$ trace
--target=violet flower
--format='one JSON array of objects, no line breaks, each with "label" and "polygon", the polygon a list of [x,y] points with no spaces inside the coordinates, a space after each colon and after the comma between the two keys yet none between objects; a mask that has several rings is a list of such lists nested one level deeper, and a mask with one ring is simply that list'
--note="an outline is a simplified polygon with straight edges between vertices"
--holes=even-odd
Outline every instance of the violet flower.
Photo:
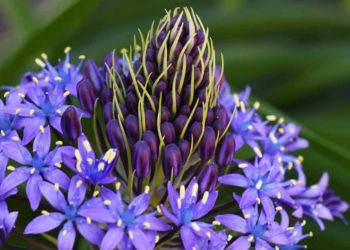
[{"label": "violet flower", "polygon": [[289,237],[288,231],[282,227],[279,223],[275,222],[271,222],[266,216],[264,212],[262,212],[259,214],[257,205],[253,207],[242,210],[244,218],[237,215],[231,214],[219,215],[215,217],[215,224],[221,224],[233,231],[240,234],[237,239],[234,240],[232,244],[229,245],[227,249],[234,250],[247,250],[253,246],[251,245],[255,246],[255,249],[266,249],[273,250],[275,246],[286,245],[291,244]]},{"label": "violet flower", "polygon": [[145,212],[149,207],[150,197],[148,194],[148,187],[146,187],[146,191],[133,199],[128,206],[125,206],[119,191],[120,183],[116,184],[117,189],[116,194],[103,186],[100,191],[101,198],[96,198],[90,202],[92,204],[87,203],[84,209],[80,210],[79,214],[89,217],[98,222],[108,223],[108,230],[99,247],[103,250],[108,250],[117,248],[120,249],[133,249],[144,250],[153,249],[158,238],[156,233],[170,230],[171,227],[155,216],[157,212],[145,213]]},{"label": "violet flower", "polygon": [[76,237],[76,227],[78,231],[86,240],[95,245],[99,245],[103,237],[103,232],[97,225],[92,222],[91,218],[78,215],[80,210],[85,205],[82,205],[86,194],[87,185],[81,181],[78,177],[73,177],[70,183],[67,200],[59,188],[60,187],[58,183],[53,185],[44,181],[40,183],[39,188],[43,195],[53,208],[57,209],[57,212],[42,211],[42,215],[35,218],[29,223],[25,229],[24,234],[40,234],[48,232],[55,229],[65,222],[58,236],[58,250],[69,250],[73,249],[74,244]]},{"label": "violet flower", "polygon": [[282,166],[278,161],[272,162],[269,158],[263,157],[261,160],[255,159],[255,163],[253,166],[251,163],[237,160],[238,167],[242,169],[244,175],[238,174],[230,174],[219,177],[219,182],[223,184],[245,188],[239,203],[240,207],[243,209],[250,207],[257,203],[262,205],[267,218],[268,219],[274,216],[275,212],[275,207],[272,200],[280,200],[292,204],[293,201],[285,187],[291,184],[288,182],[284,182],[284,172],[280,171]]},{"label": "violet flower", "polygon": [[111,173],[117,162],[119,157],[119,153],[117,149],[109,149],[104,155],[101,159],[97,159],[94,151],[90,143],[85,135],[82,133],[78,139],[78,148],[70,147],[64,147],[62,154],[62,158],[65,165],[75,172],[82,180],[94,185],[99,184],[108,184],[116,181],[116,177],[111,176]]},{"label": "violet flower", "polygon": [[198,200],[198,192],[199,186],[195,177],[194,177],[186,189],[183,185],[180,188],[180,193],[177,192],[170,182],[168,182],[168,195],[172,212],[172,213],[163,205],[160,206],[162,213],[173,223],[180,228],[180,234],[184,248],[187,249],[201,249],[202,244],[210,239],[210,240],[218,243],[222,243],[222,240],[212,228],[212,225],[198,220],[202,218],[212,210],[215,204],[218,195],[218,191],[211,192],[205,191],[201,200]]},{"label": "violet flower", "polygon": [[3,151],[6,156],[20,164],[20,167],[15,168],[11,166],[7,168],[13,171],[2,181],[0,188],[0,196],[6,193],[27,181],[26,192],[32,209],[36,210],[38,207],[42,197],[39,187],[40,182],[44,179],[52,183],[59,183],[62,188],[67,189],[70,181],[67,175],[60,169],[62,160],[61,159],[61,148],[57,146],[53,151],[49,151],[51,143],[51,136],[50,129],[41,127],[41,131],[35,138],[33,146],[33,155],[23,146],[14,142],[3,142]]}]

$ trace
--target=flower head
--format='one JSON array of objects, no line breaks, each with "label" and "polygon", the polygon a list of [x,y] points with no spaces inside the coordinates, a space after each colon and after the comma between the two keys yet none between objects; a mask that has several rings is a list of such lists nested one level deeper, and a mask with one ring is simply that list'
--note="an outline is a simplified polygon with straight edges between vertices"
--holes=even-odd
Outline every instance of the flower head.
[{"label": "flower head", "polygon": [[64,222],[65,222],[58,236],[58,250],[69,250],[73,249],[74,244],[76,237],[76,228],[83,237],[91,243],[95,245],[99,245],[103,237],[103,232],[97,225],[92,222],[91,218],[79,215],[80,209],[84,206],[83,203],[86,193],[87,185],[81,182],[80,178],[73,177],[70,183],[67,199],[59,189],[60,185],[57,183],[53,185],[44,181],[40,183],[39,188],[43,195],[50,204],[57,212],[42,211],[42,215],[35,218],[26,226],[24,233],[27,234],[40,234],[51,231],[58,227]]},{"label": "flower head", "polygon": [[201,249],[200,247],[203,243],[208,241],[208,239],[213,241],[222,242],[222,240],[212,229],[212,225],[204,222],[197,221],[209,213],[215,205],[218,193],[217,191],[211,192],[205,191],[200,200],[199,201],[198,192],[199,186],[196,179],[194,178],[187,187],[181,186],[179,194],[169,181],[168,186],[168,195],[172,213],[163,205],[160,206],[162,213],[173,223],[178,227],[180,227],[180,233],[184,248],[187,249]]},{"label": "flower head", "polygon": [[171,227],[155,216],[157,212],[145,213],[145,212],[149,207],[150,197],[148,194],[148,188],[146,188],[146,192],[141,194],[133,199],[128,206],[125,205],[119,191],[120,183],[117,183],[117,189],[116,193],[104,187],[100,189],[101,198],[96,198],[89,203],[86,204],[85,208],[80,211],[80,214],[91,217],[94,220],[110,224],[108,230],[100,246],[102,250],[113,249],[117,247],[123,249],[132,249],[133,247],[139,250],[144,249],[153,249],[154,246],[157,240],[157,232],[169,231]]},{"label": "flower head", "polygon": [[4,142],[3,145],[4,146],[3,151],[5,155],[20,165],[20,167],[15,168],[10,166],[8,169],[13,171],[2,181],[0,188],[0,196],[15,188],[21,184],[27,181],[26,192],[32,209],[36,210],[38,207],[42,197],[39,187],[39,185],[44,179],[52,183],[59,183],[62,188],[68,189],[70,178],[60,169],[62,160],[61,159],[61,148],[57,145],[54,150],[50,152],[51,140],[51,135],[49,127],[44,128],[42,127],[41,132],[36,137],[33,144],[33,155],[23,146],[18,143],[12,142]]},{"label": "flower head", "polygon": [[289,237],[288,231],[284,228],[280,224],[276,222],[272,222],[266,217],[264,212],[259,213],[258,206],[254,206],[243,210],[244,218],[237,215],[231,214],[219,215],[215,217],[216,221],[221,224],[225,226],[234,232],[241,234],[238,238],[234,240],[232,244],[229,247],[229,249],[238,250],[246,250],[250,249],[253,244],[256,249],[275,249],[270,246],[288,245],[291,243]]},{"label": "flower head", "polygon": [[110,149],[106,152],[102,158],[97,159],[93,148],[85,135],[82,133],[78,139],[78,148],[70,147],[64,147],[62,154],[63,161],[65,165],[75,172],[82,180],[94,185],[97,184],[107,184],[115,182],[116,178],[110,175],[114,168],[119,157],[119,152],[115,149]]}]

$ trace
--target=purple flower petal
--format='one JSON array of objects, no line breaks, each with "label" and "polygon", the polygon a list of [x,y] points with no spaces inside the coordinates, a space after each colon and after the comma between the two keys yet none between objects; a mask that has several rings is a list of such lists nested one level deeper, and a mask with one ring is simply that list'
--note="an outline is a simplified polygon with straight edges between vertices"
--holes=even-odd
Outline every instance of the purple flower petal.
[{"label": "purple flower petal", "polygon": [[87,188],[87,186],[83,179],[80,176],[76,175],[71,180],[68,193],[68,202],[76,205],[80,205],[83,201],[84,200]]},{"label": "purple flower petal", "polygon": [[7,157],[1,152],[1,148],[0,150],[0,183],[2,182],[5,176],[7,164],[8,164],[8,157]]},{"label": "purple flower petal", "polygon": [[[196,205],[195,210],[195,214],[193,218],[193,220],[196,220],[203,217],[204,216],[213,208],[217,199],[218,194],[217,190],[216,192],[207,193],[204,193],[204,196],[201,201],[199,201]],[[208,195],[206,198],[205,196],[208,194]]]},{"label": "purple flower petal", "polygon": [[248,233],[249,231],[248,224],[247,226],[247,221],[239,216],[231,214],[228,214],[224,215],[219,215],[214,218],[221,223],[223,225],[227,227],[233,231],[241,233]]},{"label": "purple flower petal", "polygon": [[172,185],[170,181],[169,180],[167,188],[168,190],[168,195],[171,207],[173,212],[174,212],[175,214],[178,209],[177,203],[177,199],[179,198],[178,194],[174,187]]},{"label": "purple flower petal", "polygon": [[104,232],[96,225],[92,223],[89,224],[84,221],[84,223],[77,223],[77,228],[79,232],[84,238],[90,242],[95,245],[100,245],[102,240],[104,236]]},{"label": "purple flower petal", "polygon": [[13,189],[15,188],[26,181],[27,181],[30,176],[29,169],[25,167],[21,167],[16,169],[6,177],[3,181],[0,186],[0,196],[5,194],[9,192]]},{"label": "purple flower petal", "polygon": [[73,248],[76,236],[76,232],[72,223],[68,221],[60,231],[58,237],[58,250],[72,250]]},{"label": "purple flower petal", "polygon": [[23,132],[23,142],[25,145],[34,139],[35,136],[40,133],[40,127],[45,125],[46,123],[46,119],[43,117],[38,116],[34,118],[27,118],[22,120],[26,120]]},{"label": "purple flower petal", "polygon": [[149,195],[145,193],[142,194],[134,198],[130,204],[129,203],[128,209],[132,210],[135,215],[137,216],[143,213],[148,207],[150,199]]},{"label": "purple flower petal", "polygon": [[45,157],[48,153],[50,148],[51,142],[51,137],[50,128],[48,127],[46,127],[42,133],[42,131],[35,137],[33,145],[33,151],[37,153],[40,157]]},{"label": "purple flower petal", "polygon": [[185,225],[181,227],[180,231],[181,239],[183,243],[185,249],[192,249],[196,246],[197,238],[190,227],[186,225]]},{"label": "purple flower petal", "polygon": [[102,241],[100,248],[102,250],[109,250],[114,249],[118,246],[120,241],[123,237],[124,235],[124,231],[122,228],[116,227],[111,227],[107,232]]},{"label": "purple flower petal", "polygon": [[67,204],[65,198],[60,190],[58,190],[51,184],[47,182],[43,181],[39,184],[39,188],[41,192],[48,202],[55,208],[60,211],[63,211],[65,206],[67,206]]},{"label": "purple flower petal", "polygon": [[[61,117],[57,116],[54,116],[49,118],[49,122],[51,126],[52,127],[59,132],[62,133],[61,124]],[[63,114],[64,111],[61,108]]]},{"label": "purple flower petal", "polygon": [[26,187],[26,193],[28,198],[30,202],[31,209],[34,211],[37,209],[40,203],[42,196],[42,195],[39,189],[39,184],[42,180],[42,176],[41,178],[40,174],[33,174],[28,180]]},{"label": "purple flower petal", "polygon": [[250,186],[249,182],[246,177],[242,176],[244,175],[236,174],[230,174],[223,176],[219,177],[219,182],[223,184],[228,185],[240,187],[246,188]]},{"label": "purple flower petal", "polygon": [[246,250],[250,249],[251,245],[251,244],[248,240],[248,236],[241,236],[231,244],[227,249],[228,250]]},{"label": "purple flower petal", "polygon": [[129,237],[131,240],[134,246],[137,250],[149,250],[153,248],[149,245],[149,240],[142,230],[134,228],[130,229],[129,227],[128,233]]},{"label": "purple flower petal", "polygon": [[247,208],[251,206],[256,203],[256,198],[258,197],[258,193],[256,189],[254,188],[247,188],[243,193],[239,204],[241,208]]},{"label": "purple flower petal", "polygon": [[14,142],[3,142],[2,145],[3,152],[6,156],[20,164],[25,165],[30,165],[32,160],[32,157],[30,153],[26,148],[19,144]]},{"label": "purple flower petal", "polygon": [[66,190],[69,188],[70,180],[68,176],[61,170],[56,168],[57,167],[48,167],[42,172],[44,179],[52,183],[53,184],[58,183],[60,186],[61,187]]},{"label": "purple flower petal", "polygon": [[29,223],[25,229],[24,234],[39,234],[47,232],[52,230],[56,228],[63,222],[65,218],[62,214],[58,213],[51,213],[48,215],[42,215],[35,218]]},{"label": "purple flower petal", "polygon": [[260,197],[261,203],[264,209],[265,214],[268,220],[270,220],[274,218],[276,212],[275,211],[275,207],[272,201],[268,196],[264,195],[260,195]]},{"label": "purple flower petal", "polygon": [[82,205],[78,212],[79,215],[86,217],[88,217],[95,221],[103,223],[115,223],[117,220],[112,214],[110,210],[105,206],[103,200],[100,198],[93,198],[86,202]]}]

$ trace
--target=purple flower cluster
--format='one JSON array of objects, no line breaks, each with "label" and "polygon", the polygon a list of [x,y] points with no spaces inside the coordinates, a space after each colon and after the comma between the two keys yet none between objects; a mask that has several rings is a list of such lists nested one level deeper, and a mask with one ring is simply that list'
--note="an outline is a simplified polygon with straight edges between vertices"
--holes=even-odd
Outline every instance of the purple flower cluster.
[{"label": "purple flower cluster", "polygon": [[[349,205],[328,188],[328,174],[324,174],[318,184],[308,187],[302,165],[304,159],[293,152],[307,147],[309,142],[299,137],[300,129],[294,124],[286,124],[283,119],[272,115],[263,118],[258,114],[259,104],[249,105],[250,87],[238,94],[232,94],[221,67],[216,64],[215,52],[207,30],[192,9],[178,8],[170,12],[145,36],[141,35],[140,44],[121,50],[120,57],[113,51],[106,56],[100,68],[93,60],[81,56],[78,66],[70,63],[70,48],[65,48],[65,58],[53,67],[45,53],[34,61],[42,68],[39,73],[26,73],[18,86],[0,88],[5,94],[0,106],[0,246],[4,245],[16,223],[18,212],[10,212],[7,199],[29,200],[28,213],[39,210],[42,215],[32,218],[22,234],[29,235],[58,232],[56,247],[61,250],[75,249],[78,236],[82,236],[87,242],[104,250],[121,249],[145,250],[158,248],[195,250],[248,249],[299,249],[304,247],[300,241],[311,235],[303,233],[304,219],[311,216],[324,230],[323,220],[333,220],[335,216],[346,222],[344,215]],[[243,148],[251,148],[251,159],[238,159],[235,152]],[[227,198],[228,185],[234,187],[233,197]]]}]

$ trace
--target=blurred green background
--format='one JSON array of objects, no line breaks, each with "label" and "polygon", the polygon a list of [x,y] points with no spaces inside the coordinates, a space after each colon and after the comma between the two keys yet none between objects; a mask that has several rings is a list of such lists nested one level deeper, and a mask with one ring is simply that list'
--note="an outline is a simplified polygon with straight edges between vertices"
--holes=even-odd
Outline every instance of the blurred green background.
[{"label": "blurred green background", "polygon": [[[73,47],[73,57],[83,54],[101,61],[105,54],[112,49],[120,49],[130,44],[138,28],[146,32],[153,19],[159,20],[164,14],[164,10],[178,6],[192,6],[209,28],[217,51],[224,53],[226,76],[235,90],[241,90],[247,84],[252,85],[254,97],[263,103],[263,112],[277,112],[300,124],[303,128],[303,136],[310,140],[311,148],[303,152],[305,159],[305,170],[309,177],[309,184],[316,182],[323,171],[328,171],[331,175],[331,187],[346,200],[350,201],[350,0],[293,1],[283,0],[247,0],[185,1],[163,0],[147,1],[69,0],[0,0],[0,85],[16,85],[26,70],[38,70],[33,61],[42,52],[48,53],[50,58],[55,60],[62,55],[63,48],[68,45]],[[309,249],[350,249],[350,229],[337,220],[333,223],[327,223],[327,230],[321,233],[311,220],[307,228],[313,231],[315,236],[306,241]]]}]

